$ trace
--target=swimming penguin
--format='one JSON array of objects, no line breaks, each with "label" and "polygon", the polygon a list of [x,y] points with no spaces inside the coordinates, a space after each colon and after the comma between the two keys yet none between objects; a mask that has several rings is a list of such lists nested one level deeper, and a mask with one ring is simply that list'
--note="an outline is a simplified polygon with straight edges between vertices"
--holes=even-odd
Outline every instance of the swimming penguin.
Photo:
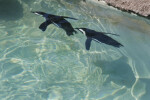
[{"label": "swimming penguin", "polygon": [[[100,43],[105,43],[105,44],[113,46],[118,48],[122,46],[124,46],[112,38],[104,34],[110,34],[112,33],[97,32],[93,30],[85,28],[74,28],[77,29],[85,35],[86,35],[87,38],[85,43],[86,49],[87,50],[89,50],[91,45],[91,41],[93,40],[99,43],[102,42]],[[116,34],[112,34],[113,35],[118,35]]]},{"label": "swimming penguin", "polygon": [[36,12],[31,12],[38,15],[40,15],[46,19],[46,21],[42,23],[39,27],[42,31],[45,31],[48,25],[53,24],[60,28],[61,28],[65,31],[68,36],[73,35],[73,32],[77,33],[74,29],[70,23],[71,22],[68,22],[65,18],[76,20],[77,20],[77,19],[65,16],[60,16],[44,13],[46,12],[34,11]]}]

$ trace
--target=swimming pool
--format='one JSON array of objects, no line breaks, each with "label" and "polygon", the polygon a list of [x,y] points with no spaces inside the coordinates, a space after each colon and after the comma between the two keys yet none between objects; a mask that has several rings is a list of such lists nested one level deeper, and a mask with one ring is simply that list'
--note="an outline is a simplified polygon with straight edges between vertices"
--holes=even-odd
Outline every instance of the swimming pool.
[{"label": "swimming pool", "polygon": [[[119,11],[107,6],[88,1],[86,3],[80,0],[31,0],[33,1],[25,0],[15,0],[10,2],[6,5],[9,0],[1,0],[1,6],[3,3],[6,13],[1,13],[5,16],[0,17],[0,99],[3,100],[113,100],[149,100],[150,86],[150,59],[150,39],[150,20],[131,14]],[[53,14],[73,17],[79,20],[68,20],[72,24],[74,28],[79,27],[84,27],[99,31],[118,34],[121,36],[108,35],[123,44],[125,47],[117,48],[101,43],[102,44],[92,41],[91,48],[88,52],[85,48],[85,43],[86,37],[80,33],[71,36],[67,36],[63,30],[53,25],[48,26],[47,30],[43,33],[38,27],[45,19],[39,16],[34,15],[29,11],[42,11]],[[7,9],[11,6],[11,8]]]}]

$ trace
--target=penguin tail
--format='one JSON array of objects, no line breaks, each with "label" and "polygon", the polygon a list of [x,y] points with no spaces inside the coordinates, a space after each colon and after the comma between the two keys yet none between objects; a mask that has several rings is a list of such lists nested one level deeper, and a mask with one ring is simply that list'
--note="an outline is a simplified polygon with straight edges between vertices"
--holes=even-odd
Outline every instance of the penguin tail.
[{"label": "penguin tail", "polygon": [[77,31],[75,30],[65,30],[67,35],[69,36],[74,35],[73,33],[77,34]]},{"label": "penguin tail", "polygon": [[66,34],[69,36],[73,35],[73,32],[67,31],[66,30]]}]

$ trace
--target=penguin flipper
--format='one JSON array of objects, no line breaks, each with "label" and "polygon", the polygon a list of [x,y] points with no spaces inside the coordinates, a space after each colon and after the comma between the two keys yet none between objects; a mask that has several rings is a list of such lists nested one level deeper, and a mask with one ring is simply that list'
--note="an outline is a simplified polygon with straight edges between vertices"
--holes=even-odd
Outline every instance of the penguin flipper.
[{"label": "penguin flipper", "polygon": [[85,43],[86,49],[87,50],[89,50],[91,45],[92,38],[87,38]]},{"label": "penguin flipper", "polygon": [[51,21],[46,21],[42,23],[39,27],[39,29],[42,29],[40,30],[45,31],[48,25],[52,23]]}]

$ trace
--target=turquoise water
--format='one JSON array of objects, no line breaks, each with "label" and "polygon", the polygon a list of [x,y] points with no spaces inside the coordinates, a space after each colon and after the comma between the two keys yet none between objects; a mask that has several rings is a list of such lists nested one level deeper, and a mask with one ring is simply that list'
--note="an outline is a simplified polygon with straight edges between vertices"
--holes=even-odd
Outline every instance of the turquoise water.
[{"label": "turquoise water", "polygon": [[[0,0],[0,76],[0,100],[149,100],[150,96],[150,56],[150,20],[143,18],[134,15],[119,11],[110,7],[92,2],[89,1],[85,3],[79,0],[18,0]],[[118,49],[104,44],[99,44],[93,40],[90,51],[86,51],[84,46],[86,38],[83,34],[79,33],[73,36],[68,37],[63,30],[53,25],[48,26],[48,29],[44,32],[38,29],[39,25],[45,20],[42,17],[34,15],[29,11],[43,11],[49,13],[68,16],[80,19],[76,21],[72,20],[69,20],[74,27],[85,27],[99,31],[119,34],[120,37],[111,35],[110,36],[124,45],[124,47]]]}]

